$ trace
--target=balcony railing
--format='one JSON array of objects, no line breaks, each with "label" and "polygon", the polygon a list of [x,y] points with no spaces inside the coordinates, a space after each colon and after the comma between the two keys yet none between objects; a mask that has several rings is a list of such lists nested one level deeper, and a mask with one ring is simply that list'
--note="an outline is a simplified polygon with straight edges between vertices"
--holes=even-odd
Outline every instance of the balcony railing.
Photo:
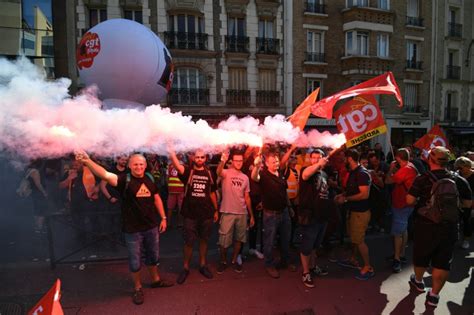
[{"label": "balcony railing", "polygon": [[423,27],[423,18],[419,17],[406,16],[406,25],[412,26]]},{"label": "balcony railing", "polygon": [[226,47],[226,51],[231,52],[237,52],[248,53],[249,51],[249,37],[241,36],[232,36],[226,35],[225,38]]},{"label": "balcony railing", "polygon": [[445,111],[445,121],[458,121],[458,115],[459,109],[457,108],[446,108]]},{"label": "balcony railing", "polygon": [[228,90],[227,89],[226,94],[227,105],[240,106],[248,106],[250,103],[250,91],[248,90]]},{"label": "balcony railing", "polygon": [[462,36],[462,24],[454,23],[448,23],[448,36],[452,37],[461,38]]},{"label": "balcony railing", "polygon": [[279,91],[269,91],[257,90],[257,106],[268,107],[275,107],[279,106],[279,95],[280,97]]},{"label": "balcony railing", "polygon": [[422,61],[412,60],[406,60],[406,68],[409,69],[413,69],[422,70],[422,66],[423,62]]},{"label": "balcony railing", "polygon": [[279,54],[279,43],[280,45],[279,39],[267,38],[263,38],[257,37],[256,40],[257,53],[262,54]]},{"label": "balcony railing", "polygon": [[324,53],[306,52],[305,55],[305,61],[310,62],[320,62],[324,63],[325,61],[325,55]]},{"label": "balcony railing", "polygon": [[209,105],[209,89],[188,89],[184,88],[178,89],[172,88],[168,95],[168,101],[173,105]]},{"label": "balcony railing", "polygon": [[449,79],[459,80],[460,78],[460,66],[456,66],[448,65],[447,67],[446,78]]},{"label": "balcony railing", "polygon": [[179,49],[200,50],[208,50],[208,34],[200,33],[175,32],[174,32],[164,32],[166,46],[170,49]]},{"label": "balcony railing", "polygon": [[310,1],[306,0],[305,3],[305,12],[322,14],[326,14],[326,6],[325,4],[315,3],[315,1]]}]

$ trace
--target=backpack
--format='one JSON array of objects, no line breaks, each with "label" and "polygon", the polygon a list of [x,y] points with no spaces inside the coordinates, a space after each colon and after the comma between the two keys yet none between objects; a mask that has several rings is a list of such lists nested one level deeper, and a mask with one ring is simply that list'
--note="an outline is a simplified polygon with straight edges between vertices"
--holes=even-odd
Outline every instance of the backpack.
[{"label": "backpack", "polygon": [[431,189],[430,196],[425,205],[418,209],[419,214],[424,217],[435,223],[446,222],[457,223],[459,219],[459,211],[460,207],[459,198],[459,193],[456,185],[455,178],[456,175],[450,172],[450,176],[445,178],[439,179],[431,172],[427,171],[430,180],[433,184]]},{"label": "backpack", "polygon": [[25,175],[20,182],[20,183],[17,189],[16,188],[16,192],[19,197],[26,198],[30,196],[32,192],[32,189],[29,177],[34,169],[28,169],[28,170]]}]

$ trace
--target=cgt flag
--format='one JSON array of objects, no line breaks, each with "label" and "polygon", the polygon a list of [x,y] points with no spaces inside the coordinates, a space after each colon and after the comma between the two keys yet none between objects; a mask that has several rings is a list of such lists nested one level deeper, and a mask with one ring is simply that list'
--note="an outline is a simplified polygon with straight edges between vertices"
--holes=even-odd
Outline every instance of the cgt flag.
[{"label": "cgt flag", "polygon": [[340,132],[345,134],[347,140],[346,145],[347,148],[357,145],[371,138],[387,132],[387,128],[376,100],[373,95],[360,95],[342,105],[335,113],[336,124],[339,131]]},{"label": "cgt flag", "polygon": [[435,125],[427,134],[422,137],[416,142],[415,142],[413,146],[418,148],[422,151],[422,155],[425,159],[429,156],[429,151],[436,146],[441,146],[449,148],[449,144],[447,138],[439,126],[440,125]]},{"label": "cgt flag", "polygon": [[376,94],[394,94],[398,101],[400,107],[403,107],[403,101],[398,87],[392,72],[388,72],[384,74],[366,81],[321,100],[312,104],[311,109],[312,114],[316,116],[328,119],[332,119],[332,112],[335,105],[339,100],[361,95]]},{"label": "cgt flag", "polygon": [[61,283],[59,279],[57,279],[54,285],[32,309],[28,313],[28,315],[64,315],[63,311],[59,301],[60,297],[60,291]]},{"label": "cgt flag", "polygon": [[295,128],[298,127],[303,131],[311,112],[311,105],[315,103],[317,99],[319,92],[319,88],[315,89],[310,95],[308,95],[304,101],[297,107],[292,115],[288,117],[288,119],[292,124]]}]

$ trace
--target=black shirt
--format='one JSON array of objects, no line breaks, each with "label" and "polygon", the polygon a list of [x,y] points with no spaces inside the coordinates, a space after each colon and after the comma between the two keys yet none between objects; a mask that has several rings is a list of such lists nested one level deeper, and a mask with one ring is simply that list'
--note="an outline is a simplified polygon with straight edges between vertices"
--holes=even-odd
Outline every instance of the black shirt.
[{"label": "black shirt", "polygon": [[328,176],[324,171],[318,171],[305,181],[302,175],[305,169],[304,167],[301,171],[299,183],[299,204],[298,211],[306,212],[305,211],[311,212],[313,217],[318,220],[328,220],[331,204],[329,197],[329,187],[327,182]]},{"label": "black shirt", "polygon": [[260,171],[260,178],[259,185],[261,190],[262,196],[262,200],[263,208],[268,210],[277,211],[282,211],[288,206],[287,187],[287,182],[281,171],[278,176],[271,173],[265,168]]},{"label": "black shirt", "polygon": [[[214,217],[215,208],[210,197],[211,193],[216,191],[215,179],[208,169],[199,170],[193,169],[189,166],[185,166],[185,170],[183,174],[178,175],[179,179],[185,184],[185,189],[187,189],[186,195],[183,202],[182,214],[183,216],[191,219],[200,220],[210,219]],[[192,178],[189,180],[192,171]]]},{"label": "black shirt", "polygon": [[[120,193],[117,189],[117,187],[114,187],[108,184],[106,184],[106,188],[109,193],[113,198],[122,199],[123,196]],[[108,171],[117,175],[125,174],[129,171],[128,170],[126,167],[124,170],[118,170],[116,165],[113,166],[113,167],[108,170]]]},{"label": "black shirt", "polygon": [[146,174],[141,178],[134,177],[133,175],[129,175],[130,181],[127,186],[127,174],[120,174],[118,177],[117,191],[122,192],[123,199],[122,204],[122,230],[127,233],[132,233],[145,231],[158,226],[157,210],[154,201],[155,195],[158,194],[158,189],[154,183]]},{"label": "black shirt", "polygon": [[[359,186],[371,186],[371,179],[370,175],[366,169],[360,165],[350,172],[346,187],[346,196],[348,197],[360,193]],[[369,203],[369,199],[364,199],[366,200],[350,201],[347,202],[347,209],[354,212],[364,212],[370,209]]]}]

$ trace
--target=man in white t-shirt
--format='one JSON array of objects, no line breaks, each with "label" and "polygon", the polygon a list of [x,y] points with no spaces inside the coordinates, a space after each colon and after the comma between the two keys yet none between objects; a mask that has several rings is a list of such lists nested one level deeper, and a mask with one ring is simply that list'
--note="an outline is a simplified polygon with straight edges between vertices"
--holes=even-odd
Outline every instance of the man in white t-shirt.
[{"label": "man in white t-shirt", "polygon": [[219,234],[220,254],[220,262],[217,269],[218,274],[223,273],[227,266],[227,249],[234,243],[234,248],[232,258],[233,269],[237,272],[242,272],[242,265],[236,262],[239,253],[243,243],[246,243],[247,221],[247,212],[250,216],[250,226],[254,226],[254,217],[251,207],[249,179],[241,170],[243,163],[243,153],[232,153],[231,163],[231,167],[227,169],[223,169],[228,159],[228,153],[223,153],[217,169],[217,175],[221,178],[222,184],[222,200],[220,210],[221,215],[220,220]]}]

